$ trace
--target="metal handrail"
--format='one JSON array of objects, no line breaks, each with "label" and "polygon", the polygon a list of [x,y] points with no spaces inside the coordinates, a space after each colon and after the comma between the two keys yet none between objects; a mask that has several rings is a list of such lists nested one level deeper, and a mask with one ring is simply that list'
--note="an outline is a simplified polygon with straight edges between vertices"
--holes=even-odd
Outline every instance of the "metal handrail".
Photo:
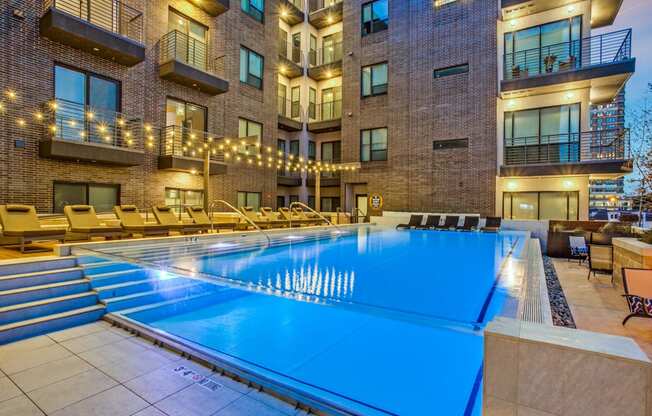
[{"label": "metal handrail", "polygon": [[221,203],[225,205],[240,216],[242,218],[251,225],[259,232],[263,234],[266,238],[268,242],[268,247],[271,246],[271,240],[268,234],[266,233],[256,224],[244,214],[234,206],[224,200],[214,200],[209,206],[209,213],[212,213],[212,209],[219,203]]},{"label": "metal handrail", "polygon": [[320,213],[303,203],[298,201],[296,201],[291,203],[289,207],[289,208],[291,212],[293,205],[298,205],[302,207],[307,209],[318,216],[327,223],[332,226],[338,229],[338,231],[341,231],[339,227],[333,223]]},{"label": "metal handrail", "polygon": [[352,216],[354,212],[355,213],[356,221],[357,224],[358,222],[360,217],[364,218],[366,223],[366,215],[360,215],[363,214],[359,207],[353,207],[352,212]]}]

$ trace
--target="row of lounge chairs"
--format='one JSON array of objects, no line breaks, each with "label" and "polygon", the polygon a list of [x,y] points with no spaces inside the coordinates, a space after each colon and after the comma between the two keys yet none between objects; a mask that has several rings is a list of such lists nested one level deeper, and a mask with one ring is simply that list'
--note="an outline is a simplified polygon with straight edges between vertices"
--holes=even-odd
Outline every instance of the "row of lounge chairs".
[{"label": "row of lounge chairs", "polygon": [[417,215],[413,214],[407,224],[401,224],[397,225],[397,229],[439,230],[473,231],[478,230],[486,232],[495,232],[499,230],[501,225],[501,217],[487,217],[485,223],[484,227],[479,228],[480,217],[476,216],[465,216],[463,225],[459,226],[460,216],[446,215],[442,224],[441,215],[428,215],[425,224],[423,222],[423,215]]},{"label": "row of lounge chairs", "polygon": [[[154,206],[152,210],[157,223],[147,223],[135,205],[120,205],[114,207],[114,213],[120,222],[119,226],[103,224],[97,215],[93,206],[85,205],[71,205],[64,207],[64,214],[69,225],[67,229],[61,228],[48,228],[41,226],[35,208],[28,205],[11,204],[9,205],[0,205],[0,225],[2,225],[2,235],[18,242],[21,252],[25,251],[25,244],[41,241],[65,241],[68,234],[87,239],[98,237],[109,239],[118,239],[124,236],[165,236],[172,232],[183,234],[205,233],[214,230],[226,229],[235,230],[246,230],[250,225],[237,217],[226,216],[210,218],[202,207],[185,207],[191,222],[181,222],[171,207],[163,206]],[[298,207],[291,211],[287,208],[280,208],[278,213],[274,213],[271,208],[262,208],[260,213],[256,213],[251,207],[242,207],[242,214],[258,227],[267,229],[287,227],[319,225],[324,224],[324,220],[319,218],[311,218]]]}]

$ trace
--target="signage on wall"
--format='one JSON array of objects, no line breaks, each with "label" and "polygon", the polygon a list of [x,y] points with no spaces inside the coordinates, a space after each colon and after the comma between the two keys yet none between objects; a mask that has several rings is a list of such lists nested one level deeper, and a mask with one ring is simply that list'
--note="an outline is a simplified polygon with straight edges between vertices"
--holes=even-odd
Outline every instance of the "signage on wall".
[{"label": "signage on wall", "polygon": [[378,193],[372,193],[368,198],[368,205],[367,214],[370,216],[383,216],[383,209],[384,201],[382,196]]}]

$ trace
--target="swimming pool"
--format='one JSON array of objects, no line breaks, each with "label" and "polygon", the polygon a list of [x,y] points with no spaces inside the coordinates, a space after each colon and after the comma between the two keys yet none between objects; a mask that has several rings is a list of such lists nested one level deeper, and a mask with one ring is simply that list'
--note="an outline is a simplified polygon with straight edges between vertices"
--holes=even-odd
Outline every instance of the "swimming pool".
[{"label": "swimming pool", "polygon": [[327,404],[326,409],[357,414],[384,415],[479,415],[481,406],[482,352],[482,327],[504,308],[515,289],[512,279],[504,279],[509,260],[522,257],[526,236],[518,233],[493,234],[469,232],[399,231],[377,228],[372,226],[305,240],[300,234],[276,236],[272,246],[256,245],[239,248],[237,242],[198,242],[186,245],[109,249],[107,253],[155,265],[165,270],[159,274],[182,273],[225,288],[211,293],[200,302],[176,302],[119,311],[118,315],[199,347],[243,370],[300,395]]}]

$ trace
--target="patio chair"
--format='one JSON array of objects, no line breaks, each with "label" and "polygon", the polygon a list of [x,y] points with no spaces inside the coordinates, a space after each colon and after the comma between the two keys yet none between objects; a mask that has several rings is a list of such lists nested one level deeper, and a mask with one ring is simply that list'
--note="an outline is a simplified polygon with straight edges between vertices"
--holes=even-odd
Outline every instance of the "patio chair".
[{"label": "patio chair", "polygon": [[280,218],[280,214],[274,212],[271,207],[260,207],[260,213],[261,217],[273,223],[278,227],[289,227],[289,221]]},{"label": "patio chair", "polygon": [[253,210],[253,207],[245,206],[240,208],[241,212],[252,222],[262,229],[267,229],[272,228],[273,224],[270,220],[261,217],[258,213]]},{"label": "patio chair", "polygon": [[481,231],[486,232],[498,232],[501,226],[501,218],[499,217],[487,217],[485,221],[485,226],[481,228]]},{"label": "patio chair", "polygon": [[415,228],[423,230],[428,230],[433,229],[439,225],[441,216],[439,215],[428,215],[426,219],[426,223],[422,225],[420,225],[416,227]]},{"label": "patio chair", "polygon": [[113,207],[116,215],[121,222],[122,229],[131,235],[138,234],[144,237],[153,236],[168,235],[170,229],[168,226],[157,224],[146,224],[135,205],[121,205]]},{"label": "patio chair", "polygon": [[324,220],[320,218],[316,218],[308,216],[304,211],[302,207],[298,207],[296,206],[291,209],[292,213],[298,217],[300,219],[304,221],[309,225],[322,225],[324,224]]},{"label": "patio chair", "polygon": [[447,216],[446,215],[444,224],[434,228],[437,230],[447,230],[456,229],[458,225],[459,221],[459,216]]},{"label": "patio chair", "polygon": [[587,259],[588,255],[588,250],[584,236],[569,236],[569,244],[570,248],[571,258],[575,258],[578,259],[580,264]]},{"label": "patio chair", "polygon": [[588,254],[589,270],[587,280],[589,280],[592,272],[595,278],[596,273],[611,274],[611,282],[613,285],[613,246],[591,244],[589,247],[589,256]]},{"label": "patio chair", "polygon": [[634,317],[647,318],[652,318],[652,270],[648,269],[628,268],[623,268],[622,271],[624,289],[625,293],[623,296],[627,302],[630,314],[624,318],[622,325],[625,325],[629,319]]},{"label": "patio chair", "polygon": [[37,241],[52,241],[50,240],[64,241],[66,233],[66,229],[55,229],[43,228],[40,224],[34,207],[26,205],[9,204],[7,205],[0,205],[0,223],[3,227],[2,232],[2,236],[18,239],[21,253],[25,253],[25,244]]},{"label": "patio chair", "polygon": [[212,221],[201,206],[193,206],[191,207],[186,207],[186,211],[191,219],[192,219],[194,224],[211,227],[215,229],[226,229],[235,230],[240,222],[239,218],[228,217],[230,218],[214,217]]},{"label": "patio chair", "polygon": [[311,221],[307,221],[303,220],[296,215],[291,212],[289,208],[285,207],[281,207],[277,209],[281,219],[288,221],[288,224],[293,227],[299,227],[303,225],[308,225],[312,223]]},{"label": "patio chair", "polygon": [[465,216],[464,218],[464,222],[462,226],[457,226],[456,229],[460,231],[472,231],[477,229],[478,227],[479,221],[479,217],[475,216]]},{"label": "patio chair", "polygon": [[416,215],[412,214],[410,217],[409,222],[406,224],[398,224],[396,227],[397,231],[399,229],[411,229],[420,227],[422,223],[423,217],[423,215]]},{"label": "patio chair", "polygon": [[169,227],[170,230],[179,232],[182,234],[191,234],[195,233],[206,232],[211,228],[210,224],[183,223],[178,218],[178,217],[170,207],[164,205],[160,206],[154,206],[152,209],[154,216],[159,224]]},{"label": "patio chair", "polygon": [[69,232],[76,234],[80,234],[89,240],[93,237],[103,237],[107,239],[121,238],[123,233],[121,226],[108,226],[100,222],[93,206],[87,205],[68,205],[64,207],[64,213],[69,224]]}]

